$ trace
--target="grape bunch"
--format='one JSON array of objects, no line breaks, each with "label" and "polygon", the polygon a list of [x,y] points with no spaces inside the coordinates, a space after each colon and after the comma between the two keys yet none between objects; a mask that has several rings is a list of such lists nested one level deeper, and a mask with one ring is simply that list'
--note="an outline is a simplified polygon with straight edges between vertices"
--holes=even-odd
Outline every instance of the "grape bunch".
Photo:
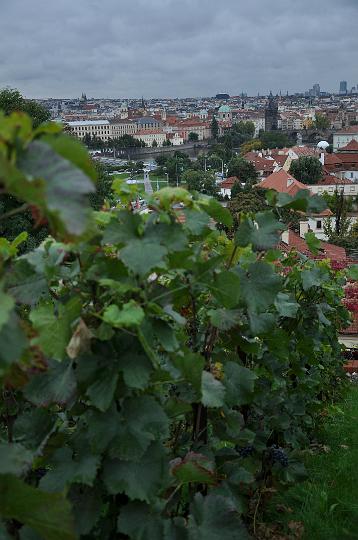
[{"label": "grape bunch", "polygon": [[251,445],[248,446],[239,448],[238,451],[240,457],[245,458],[250,456],[253,454],[255,450],[253,446]]},{"label": "grape bunch", "polygon": [[288,459],[286,454],[284,450],[276,445],[273,445],[269,450],[269,456],[273,463],[280,463],[282,467],[287,467],[288,465]]}]

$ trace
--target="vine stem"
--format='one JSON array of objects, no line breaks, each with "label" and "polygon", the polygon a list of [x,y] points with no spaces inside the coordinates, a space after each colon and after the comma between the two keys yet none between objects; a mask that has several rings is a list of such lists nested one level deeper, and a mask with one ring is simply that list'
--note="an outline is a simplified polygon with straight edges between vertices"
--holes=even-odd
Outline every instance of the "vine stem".
[{"label": "vine stem", "polygon": [[4,220],[17,214],[25,211],[29,208],[29,204],[25,203],[23,205],[8,212],[0,216],[0,220]]},{"label": "vine stem", "polygon": [[261,499],[262,492],[260,490],[258,500],[256,505],[254,514],[253,523],[254,534],[256,537],[256,524],[257,514],[259,507]]}]

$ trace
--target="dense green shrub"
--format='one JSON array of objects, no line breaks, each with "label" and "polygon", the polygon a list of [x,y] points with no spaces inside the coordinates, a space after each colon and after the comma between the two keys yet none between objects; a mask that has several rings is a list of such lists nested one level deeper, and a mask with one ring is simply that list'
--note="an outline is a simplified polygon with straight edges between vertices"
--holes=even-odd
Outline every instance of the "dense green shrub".
[{"label": "dense green shrub", "polygon": [[[283,226],[270,211],[242,217],[233,241],[213,227],[213,220],[229,228],[233,217],[217,200],[177,188],[160,190],[151,198],[149,215],[131,212],[135,188],[115,180],[113,188],[120,203],[114,212],[89,212],[88,195],[94,191],[92,165],[83,147],[51,125],[33,131],[26,116],[16,115],[0,119],[0,188],[33,206],[47,219],[51,236],[38,249],[17,258],[17,246],[24,238],[0,241],[0,372],[2,379],[0,466],[0,512],[3,538],[59,540],[85,539],[232,540],[248,538],[261,500],[271,488],[291,483],[305,476],[299,457],[323,401],[331,398],[339,389],[342,361],[336,330],[348,320],[341,302],[344,274],[331,271],[328,261],[312,262],[293,254],[286,257],[275,248]],[[270,195],[270,203],[285,208],[320,210],[321,200],[302,194],[293,199]]]}]

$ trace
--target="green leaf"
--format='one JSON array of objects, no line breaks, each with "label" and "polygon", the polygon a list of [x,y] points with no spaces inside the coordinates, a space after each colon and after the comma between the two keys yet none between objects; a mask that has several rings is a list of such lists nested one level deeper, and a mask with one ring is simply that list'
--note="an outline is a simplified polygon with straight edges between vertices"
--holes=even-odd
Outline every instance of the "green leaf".
[{"label": "green leaf", "polygon": [[234,272],[230,271],[222,271],[216,277],[213,285],[210,287],[213,294],[218,301],[223,304],[223,306],[227,308],[231,308],[235,307],[238,303],[240,299],[241,290],[240,283],[240,279],[238,274]]},{"label": "green leaf", "polygon": [[229,330],[234,327],[238,325],[243,314],[239,310],[217,309],[215,310],[211,310],[207,313],[210,317],[211,324],[222,331]]},{"label": "green leaf", "polygon": [[283,208],[295,210],[295,211],[319,213],[327,208],[327,204],[323,197],[311,194],[310,190],[306,189],[298,192],[292,197],[286,193],[279,193],[274,190],[267,191],[266,196],[270,206],[276,206],[279,208]]},{"label": "green leaf", "polygon": [[[118,532],[125,534],[132,540],[155,540],[164,539],[163,530],[164,520],[152,507],[144,503],[136,502],[128,504],[122,508],[118,520]],[[172,540],[166,537],[165,537],[165,540]]]},{"label": "green leaf", "polygon": [[80,297],[74,297],[65,305],[57,303],[56,307],[51,303],[43,304],[32,310],[30,314],[30,319],[38,335],[33,339],[32,343],[41,347],[42,351],[48,356],[61,361],[66,355],[66,349],[72,336],[72,324],[80,315],[82,307]]},{"label": "green leaf", "polygon": [[224,384],[226,388],[226,403],[231,406],[238,406],[247,404],[253,402],[255,381],[257,379],[257,375],[250,370],[233,362],[229,362],[224,366],[225,373]]},{"label": "green leaf", "polygon": [[24,389],[24,395],[28,401],[40,407],[47,407],[52,404],[64,405],[68,403],[74,398],[76,391],[76,382],[73,370],[72,363],[68,363],[64,361],[63,363],[50,362],[49,368],[46,372],[34,375]]},{"label": "green leaf", "polygon": [[346,270],[347,276],[352,280],[358,281],[358,266],[357,264],[353,264]]},{"label": "green leaf", "polygon": [[173,365],[180,371],[182,377],[184,377],[187,381],[191,383],[196,390],[200,391],[201,387],[202,376],[205,363],[204,357],[199,354],[185,352],[181,355],[176,355],[172,360]]},{"label": "green leaf", "polygon": [[245,528],[232,502],[223,496],[210,494],[204,497],[200,494],[196,494],[190,509],[191,511],[189,518],[189,540],[249,540],[250,537]]},{"label": "green leaf", "polygon": [[119,377],[118,372],[117,373],[114,368],[103,370],[98,372],[96,380],[92,385],[88,387],[86,394],[89,398],[91,403],[97,408],[101,411],[104,412],[109,408],[113,400],[115,393]]},{"label": "green leaf", "polygon": [[7,370],[11,364],[20,361],[21,357],[27,346],[27,339],[20,325],[20,321],[15,312],[13,311],[10,315],[9,320],[4,324],[0,331],[0,341],[1,345],[0,350],[0,374],[7,371]]},{"label": "green leaf", "polygon": [[229,210],[222,205],[218,200],[210,197],[204,198],[202,194],[199,200],[199,204],[205,212],[217,222],[221,223],[230,228],[233,224],[233,219],[231,214]]},{"label": "green leaf", "polygon": [[104,414],[96,410],[90,410],[85,413],[85,417],[87,425],[87,433],[91,446],[92,452],[95,454],[100,454],[106,449],[117,433],[121,420],[120,415],[114,403],[112,405]]},{"label": "green leaf", "polygon": [[107,323],[113,326],[118,328],[125,327],[140,326],[141,322],[144,320],[145,314],[143,310],[134,300],[130,300],[128,303],[124,304],[121,311],[118,306],[113,304],[107,307],[103,315],[103,320]]},{"label": "green leaf", "polygon": [[7,443],[0,443],[0,475],[9,474],[13,474],[19,476],[28,470],[31,466],[33,457],[33,453],[28,450],[20,444]]},{"label": "green leaf", "polygon": [[274,301],[281,287],[281,278],[274,271],[272,265],[262,261],[257,262],[249,265],[247,272],[242,269],[239,269],[239,273],[241,285],[242,296],[246,303],[248,308],[253,314],[261,311],[265,311]]},{"label": "green leaf", "polygon": [[13,270],[7,278],[8,291],[14,296],[17,301],[25,304],[34,305],[43,297],[48,296],[48,285],[45,276],[36,272],[29,262],[23,258],[19,258],[14,265]]},{"label": "green leaf", "polygon": [[321,246],[321,242],[320,241],[313,232],[309,232],[305,234],[305,240],[310,250],[314,255],[318,255]]},{"label": "green leaf", "polygon": [[67,135],[62,134],[56,137],[50,136],[45,136],[41,137],[41,140],[51,147],[57,153],[83,171],[86,175],[92,179],[96,179],[96,171],[93,165],[93,161],[90,156],[86,148],[81,141]]},{"label": "green leaf", "polygon": [[110,448],[110,453],[111,457],[117,457],[124,460],[139,460],[152,441],[157,440],[165,440],[169,434],[169,420],[163,409],[153,397],[149,396],[140,396],[127,399],[124,402],[121,411],[121,423],[118,427],[117,435],[112,442]]},{"label": "green leaf", "polygon": [[152,371],[153,371],[151,363],[144,354],[131,353],[130,356],[124,355],[120,357],[117,364],[119,369],[122,371],[124,380],[127,386],[131,388],[141,389],[144,390],[147,386],[149,382]]},{"label": "green leaf", "polygon": [[185,209],[183,213],[185,217],[184,227],[190,231],[190,233],[197,236],[202,234],[203,232],[207,230],[210,220],[208,214],[191,209]]},{"label": "green leaf", "polygon": [[118,244],[127,243],[132,240],[138,239],[140,235],[140,229],[142,226],[142,220],[140,215],[127,212],[123,210],[116,215],[117,220],[113,219],[106,228],[103,235],[103,243],[107,244]]},{"label": "green leaf", "polygon": [[7,519],[14,519],[32,528],[45,540],[76,540],[76,535],[74,529],[74,525],[70,505],[61,493],[47,493],[26,484],[23,481],[12,476],[2,476],[0,479],[0,515]]},{"label": "green leaf", "polygon": [[164,321],[157,319],[152,322],[153,326],[153,331],[158,340],[166,351],[170,352],[174,352],[179,348],[179,344],[176,337],[174,328],[172,328],[169,324]]},{"label": "green leaf", "polygon": [[217,408],[223,406],[224,402],[225,392],[225,388],[221,382],[214,377],[211,373],[207,371],[202,371],[202,397],[201,402],[206,406],[212,408]]},{"label": "green leaf", "polygon": [[139,240],[132,240],[126,247],[121,250],[120,255],[121,259],[128,268],[136,274],[143,276],[150,272],[153,269],[157,267],[163,267],[164,263],[164,258],[167,253],[167,248],[164,247],[156,243]]},{"label": "green leaf", "polygon": [[46,409],[33,409],[24,412],[16,418],[13,428],[13,435],[15,440],[23,444],[27,448],[34,450],[36,450],[52,431],[56,421],[56,416]]},{"label": "green leaf", "polygon": [[302,284],[304,291],[306,291],[315,286],[319,287],[322,283],[326,282],[329,278],[328,272],[326,268],[317,267],[313,267],[312,269],[303,270],[301,274]]},{"label": "green leaf", "polygon": [[171,471],[180,484],[198,483],[214,485],[218,482],[214,470],[214,464],[206,456],[192,452],[190,452],[182,459],[174,460],[172,463],[172,467]]},{"label": "green leaf", "polygon": [[255,214],[255,221],[253,221],[247,217],[243,218],[235,235],[235,243],[240,246],[245,247],[251,244],[256,249],[260,251],[274,246],[278,243],[280,231],[284,230],[286,227],[285,225],[276,220],[272,212],[263,212]]},{"label": "green leaf", "polygon": [[69,497],[73,507],[73,512],[75,520],[75,527],[79,536],[88,535],[97,523],[101,515],[102,509],[101,493],[95,489],[87,488],[82,485],[80,486],[72,486]]},{"label": "green leaf", "polygon": [[[69,232],[75,234],[81,234],[86,228],[89,208],[88,195],[95,191],[93,184],[83,171],[57,153],[46,143],[39,141],[32,141],[18,163],[19,168],[26,176],[29,183],[39,179],[44,182],[44,190],[46,205],[49,210],[59,217]],[[26,201],[36,204],[40,201],[32,198]],[[71,149],[71,142],[68,138],[68,148]],[[16,191],[15,195],[22,195]]]},{"label": "green leaf", "polygon": [[275,306],[278,312],[282,317],[295,318],[300,305],[295,301],[292,295],[280,292],[277,296],[275,300]]},{"label": "green leaf", "polygon": [[50,469],[40,482],[40,488],[49,492],[58,492],[63,490],[72,483],[78,483],[92,486],[96,477],[100,462],[100,456],[91,454],[88,450],[88,454],[81,452],[73,460],[71,448],[64,447],[57,449],[49,461]]},{"label": "green leaf", "polygon": [[3,285],[0,281],[0,332],[2,328],[9,320],[10,314],[15,305],[14,299],[11,296],[4,292],[3,287]]},{"label": "green leaf", "polygon": [[114,460],[105,462],[103,472],[103,481],[110,494],[125,493],[131,500],[136,499],[150,503],[168,485],[168,461],[163,447],[160,443],[154,442],[149,447],[141,458],[139,462]]}]

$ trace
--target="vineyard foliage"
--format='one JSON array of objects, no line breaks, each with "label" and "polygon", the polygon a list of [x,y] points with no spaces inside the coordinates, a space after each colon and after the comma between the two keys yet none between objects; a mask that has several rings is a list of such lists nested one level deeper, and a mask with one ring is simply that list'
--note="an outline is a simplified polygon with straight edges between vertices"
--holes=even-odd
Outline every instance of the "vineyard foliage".
[{"label": "vineyard foliage", "polygon": [[[29,540],[122,539],[143,540],[237,540],[250,537],[260,503],[270,491],[302,479],[306,473],[299,457],[323,403],[338,394],[342,378],[342,355],[337,339],[337,328],[348,324],[348,314],[341,301],[346,278],[343,271],[333,271],[328,261],[313,262],[294,253],[285,257],[277,248],[280,233],[285,227],[271,211],[242,216],[233,240],[213,224],[232,227],[232,215],[215,200],[180,188],[166,188],[153,194],[148,214],[132,213],[136,187],[115,181],[113,187],[118,206],[110,211],[91,211],[88,200],[94,189],[95,172],[85,149],[54,124],[45,124],[34,130],[27,115],[15,114],[0,118],[0,190],[22,200],[24,209],[33,209],[40,223],[46,222],[51,235],[35,250],[20,256],[16,255],[25,233],[11,242],[0,238],[0,372],[2,388],[0,446],[0,539]],[[322,201],[303,192],[292,198],[269,193],[270,204],[285,209],[320,211]]]}]

